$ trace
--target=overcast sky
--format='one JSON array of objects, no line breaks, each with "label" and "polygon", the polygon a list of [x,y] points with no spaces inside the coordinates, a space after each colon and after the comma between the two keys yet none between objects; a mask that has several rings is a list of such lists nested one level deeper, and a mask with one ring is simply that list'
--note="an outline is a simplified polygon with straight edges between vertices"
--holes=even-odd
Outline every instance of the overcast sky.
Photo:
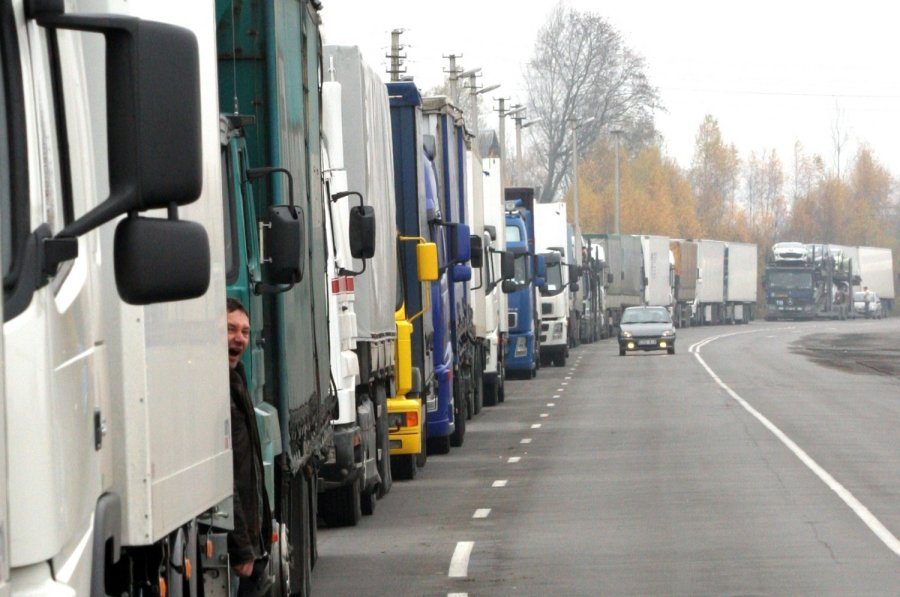
[{"label": "overcast sky", "polygon": [[[658,87],[667,112],[657,113],[657,127],[663,134],[668,152],[684,166],[690,165],[696,131],[705,113],[718,118],[725,140],[736,145],[743,158],[752,150],[775,148],[789,171],[796,139],[810,152],[821,153],[830,166],[833,162],[832,126],[838,113],[849,140],[847,156],[854,154],[859,142],[867,142],[893,174],[900,175],[900,10],[892,2],[722,1],[609,1],[569,0],[568,6],[599,13],[621,32],[628,46],[646,59],[650,81]],[[373,64],[383,71],[392,28],[404,28],[408,71],[424,90],[443,82],[444,54],[463,54],[460,63],[466,68],[483,67],[483,85],[502,83],[502,88],[487,95],[525,101],[521,76],[538,30],[556,3],[507,0],[459,0],[439,2],[431,0],[324,0],[323,27],[326,43],[358,45]]]}]

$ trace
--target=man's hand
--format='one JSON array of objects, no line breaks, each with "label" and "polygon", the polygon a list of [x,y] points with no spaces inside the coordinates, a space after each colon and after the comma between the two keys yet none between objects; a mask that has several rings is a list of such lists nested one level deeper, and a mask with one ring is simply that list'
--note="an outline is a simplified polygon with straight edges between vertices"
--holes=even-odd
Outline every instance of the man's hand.
[{"label": "man's hand", "polygon": [[232,566],[236,574],[240,577],[246,578],[251,576],[253,571],[254,563],[253,559],[243,563],[237,564]]}]

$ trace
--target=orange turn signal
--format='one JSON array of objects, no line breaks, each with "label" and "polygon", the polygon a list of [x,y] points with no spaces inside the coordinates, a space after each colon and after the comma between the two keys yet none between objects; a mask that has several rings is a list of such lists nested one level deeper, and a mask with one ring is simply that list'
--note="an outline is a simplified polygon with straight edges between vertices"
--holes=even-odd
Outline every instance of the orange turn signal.
[{"label": "orange turn signal", "polygon": [[206,543],[206,554],[208,559],[212,559],[214,552],[213,543],[212,541],[208,539]]},{"label": "orange turn signal", "polygon": [[189,558],[185,558],[185,562],[184,566],[185,572],[185,578],[189,580],[191,579],[192,575],[192,563],[190,559]]},{"label": "orange turn signal", "polygon": [[419,427],[419,419],[418,412],[414,411],[406,412],[406,427]]},{"label": "orange turn signal", "polygon": [[161,578],[160,576],[159,581],[160,597],[167,597],[167,585],[165,580],[162,576]]}]

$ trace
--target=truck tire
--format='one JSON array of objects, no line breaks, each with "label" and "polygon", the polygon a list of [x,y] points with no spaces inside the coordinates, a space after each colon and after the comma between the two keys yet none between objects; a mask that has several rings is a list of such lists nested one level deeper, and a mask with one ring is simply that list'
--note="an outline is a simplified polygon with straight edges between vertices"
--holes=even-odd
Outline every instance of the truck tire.
[{"label": "truck tire", "polygon": [[498,401],[499,379],[492,381],[483,381],[483,402],[484,406],[495,406]]},{"label": "truck tire", "polygon": [[360,483],[359,478],[357,481],[338,488],[332,489],[322,493],[319,498],[319,512],[326,524],[330,527],[341,527],[356,526],[362,517]]},{"label": "truck tire", "polygon": [[443,437],[428,437],[427,443],[428,451],[432,454],[446,454],[450,452],[451,444],[450,436],[445,436]]},{"label": "truck tire", "polygon": [[417,471],[416,456],[418,455],[408,454],[408,455],[395,456],[391,460],[392,473],[393,477],[402,480],[413,480],[416,476]]},{"label": "truck tire", "polygon": [[360,501],[361,511],[363,515],[370,516],[374,514],[381,485],[379,483],[378,489],[374,489],[367,492],[363,492],[360,497]]},{"label": "truck tire", "polygon": [[389,426],[387,408],[387,391],[383,384],[379,383],[375,389],[375,399],[381,416],[377,419],[377,425],[376,429],[378,452],[376,461],[377,467],[381,482],[378,486],[377,497],[382,499],[390,490],[392,485],[392,481],[390,461],[390,449]]},{"label": "truck tire", "polygon": [[483,374],[485,362],[484,353],[483,349],[476,351],[476,358],[473,377],[474,377],[473,387],[474,397],[474,415],[479,415],[483,407],[485,394],[484,389]]},{"label": "truck tire", "polygon": [[459,408],[454,412],[455,420],[455,426],[454,431],[450,437],[450,445],[453,447],[460,447],[463,445],[465,438],[466,423],[468,407],[468,398],[463,394],[459,402]]},{"label": "truck tire", "polygon": [[[310,528],[317,522],[311,518],[310,506],[310,484],[305,472],[301,472],[291,478],[290,485],[287,489],[289,497],[282,506],[282,511],[283,520],[288,520],[287,524],[290,542],[288,571],[291,594],[306,597],[311,594],[311,587],[312,553],[316,547],[311,545],[312,534]],[[357,484],[350,484],[351,488],[356,489]]]},{"label": "truck tire", "polygon": [[626,354],[626,349],[623,348],[619,348],[619,356],[625,356]]}]

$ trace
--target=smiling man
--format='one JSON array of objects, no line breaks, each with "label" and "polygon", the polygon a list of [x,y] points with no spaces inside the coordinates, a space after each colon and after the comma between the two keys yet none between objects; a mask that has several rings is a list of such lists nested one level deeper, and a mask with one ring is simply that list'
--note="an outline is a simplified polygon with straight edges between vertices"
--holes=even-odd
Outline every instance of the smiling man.
[{"label": "smiling man", "polygon": [[241,359],[250,341],[250,326],[249,315],[241,303],[234,299],[227,299],[227,320],[228,354],[230,371],[231,427],[234,481],[234,531],[229,534],[228,541],[229,555],[233,571],[240,579],[239,595],[259,594],[261,588],[268,584],[267,562],[272,532],[269,502],[264,482],[260,442],[254,409],[247,386],[245,374]]}]

